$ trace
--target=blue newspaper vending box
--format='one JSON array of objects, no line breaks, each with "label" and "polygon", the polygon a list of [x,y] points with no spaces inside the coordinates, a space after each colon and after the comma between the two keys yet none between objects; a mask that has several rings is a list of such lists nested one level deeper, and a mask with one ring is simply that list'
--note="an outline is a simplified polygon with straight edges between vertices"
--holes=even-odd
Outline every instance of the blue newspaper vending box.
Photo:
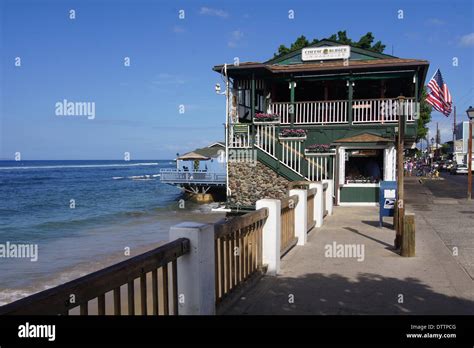
[{"label": "blue newspaper vending box", "polygon": [[379,224],[381,228],[383,225],[383,216],[394,216],[394,210],[396,202],[396,197],[397,185],[396,181],[380,181],[379,200]]}]

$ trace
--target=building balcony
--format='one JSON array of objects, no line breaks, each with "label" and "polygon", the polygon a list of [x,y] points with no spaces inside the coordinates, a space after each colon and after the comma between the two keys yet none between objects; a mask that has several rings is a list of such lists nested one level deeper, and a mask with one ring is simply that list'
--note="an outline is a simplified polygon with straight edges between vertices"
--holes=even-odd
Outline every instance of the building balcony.
[{"label": "building balcony", "polygon": [[[294,109],[294,117],[293,124],[300,125],[317,125],[348,124],[350,120],[349,100],[334,100],[330,101],[322,101],[286,102],[273,102],[269,104],[269,113],[280,115],[280,124],[285,125],[291,124],[291,116],[292,106]],[[399,107],[399,103],[397,99],[379,98],[381,99],[356,99],[352,101],[352,124],[377,124],[394,123],[398,122]],[[407,115],[407,122],[413,122],[416,118],[417,104],[414,98],[406,98],[404,105],[404,114]]]}]

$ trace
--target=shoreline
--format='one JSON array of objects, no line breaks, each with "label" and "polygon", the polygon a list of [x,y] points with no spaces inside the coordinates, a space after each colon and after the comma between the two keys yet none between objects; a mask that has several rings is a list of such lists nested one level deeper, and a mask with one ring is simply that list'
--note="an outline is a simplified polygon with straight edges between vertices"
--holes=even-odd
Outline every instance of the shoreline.
[{"label": "shoreline", "polygon": [[[161,240],[140,244],[130,247],[130,255],[125,255],[124,250],[118,250],[112,251],[98,257],[91,256],[93,259],[77,263],[71,266],[67,266],[52,274],[32,281],[32,283],[26,286],[13,288],[0,288],[0,306],[5,305],[34,294],[60,285],[123,261],[156,248],[168,242],[168,238],[161,238]],[[178,212],[180,216],[174,216],[173,222],[177,223],[191,220],[196,222],[209,223],[214,223],[223,217],[226,213],[219,213],[194,209],[191,211]],[[88,255],[84,255],[85,260]]]}]

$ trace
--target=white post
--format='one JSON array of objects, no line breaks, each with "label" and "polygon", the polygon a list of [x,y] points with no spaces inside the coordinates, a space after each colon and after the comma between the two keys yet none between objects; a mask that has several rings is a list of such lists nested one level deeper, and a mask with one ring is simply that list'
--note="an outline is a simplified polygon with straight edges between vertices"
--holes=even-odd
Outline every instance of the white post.
[{"label": "white post", "polygon": [[171,227],[169,234],[170,240],[174,240],[180,238],[188,238],[190,241],[190,252],[182,256],[177,259],[178,309],[180,315],[215,315],[215,266],[214,243],[214,225],[189,222],[183,222],[179,224]]},{"label": "white post", "polygon": [[256,209],[264,208],[268,208],[268,216],[264,224],[262,232],[263,236],[262,240],[263,244],[262,259],[263,263],[267,265],[267,275],[276,275],[279,273],[280,269],[281,223],[281,201],[274,199],[263,199],[256,202]]},{"label": "white post", "polygon": [[327,179],[323,180],[323,183],[327,183],[328,185],[326,193],[325,201],[325,205],[328,212],[328,215],[332,215],[333,213],[333,205],[334,185],[334,181],[330,179]]},{"label": "white post", "polygon": [[298,239],[297,245],[305,245],[307,240],[307,197],[308,193],[307,190],[301,189],[293,189],[289,191],[289,196],[298,195],[298,202],[295,208],[294,206],[295,212],[295,235]]},{"label": "white post", "polygon": [[321,227],[323,223],[324,213],[324,200],[323,183],[321,182],[314,182],[309,185],[309,188],[316,188],[316,192],[314,200],[314,216],[316,223],[315,227]]}]

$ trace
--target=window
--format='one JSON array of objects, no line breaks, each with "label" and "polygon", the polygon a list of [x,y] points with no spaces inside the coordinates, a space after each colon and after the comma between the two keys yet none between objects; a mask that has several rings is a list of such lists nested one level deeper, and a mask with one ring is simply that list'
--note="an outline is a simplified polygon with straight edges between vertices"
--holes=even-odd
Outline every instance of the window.
[{"label": "window", "polygon": [[346,149],[345,174],[345,184],[356,183],[377,183],[381,180],[383,180],[383,150],[379,149]]}]

